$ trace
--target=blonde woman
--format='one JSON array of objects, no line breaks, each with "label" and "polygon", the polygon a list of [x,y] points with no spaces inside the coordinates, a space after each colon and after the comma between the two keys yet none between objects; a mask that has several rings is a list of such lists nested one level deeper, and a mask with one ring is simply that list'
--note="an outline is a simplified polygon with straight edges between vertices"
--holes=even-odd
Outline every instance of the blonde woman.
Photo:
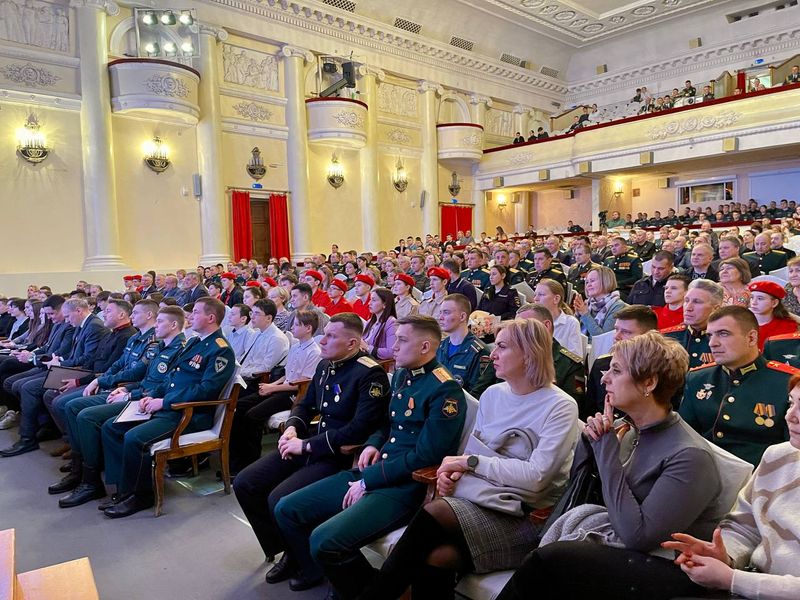
[{"label": "blonde woman", "polygon": [[285,307],[290,298],[289,292],[285,287],[278,286],[270,289],[267,293],[267,298],[274,302],[277,308],[277,313],[273,320],[274,324],[283,332],[287,332],[292,313]]},{"label": "blonde woman", "polygon": [[616,312],[629,305],[621,300],[617,287],[617,282],[615,274],[610,268],[603,266],[591,267],[586,276],[585,283],[586,300],[577,294],[572,304],[579,318],[582,331],[589,336],[597,335],[614,330]]},{"label": "blonde woman", "polygon": [[584,355],[580,329],[580,324],[565,301],[565,290],[559,282],[545,277],[536,286],[534,292],[534,302],[544,305],[551,314],[554,328],[553,335],[563,347],[580,356]]},{"label": "blonde woman", "polygon": [[736,305],[745,307],[749,307],[751,294],[748,288],[751,278],[751,274],[749,264],[742,258],[735,257],[727,259],[721,261],[718,268],[719,274],[719,282],[725,291],[723,305]]}]

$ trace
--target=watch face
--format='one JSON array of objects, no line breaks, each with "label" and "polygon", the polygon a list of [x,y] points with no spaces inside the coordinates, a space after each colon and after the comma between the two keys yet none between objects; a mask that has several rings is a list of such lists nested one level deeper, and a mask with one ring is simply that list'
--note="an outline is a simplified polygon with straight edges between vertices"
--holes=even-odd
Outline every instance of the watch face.
[{"label": "watch face", "polygon": [[474,455],[473,455],[468,458],[467,463],[469,467],[474,469],[478,464],[478,457]]}]

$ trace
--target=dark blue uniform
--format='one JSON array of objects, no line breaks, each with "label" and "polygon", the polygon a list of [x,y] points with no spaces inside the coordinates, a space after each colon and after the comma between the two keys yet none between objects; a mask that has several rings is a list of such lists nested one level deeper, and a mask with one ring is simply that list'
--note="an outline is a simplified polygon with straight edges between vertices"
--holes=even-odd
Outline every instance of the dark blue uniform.
[{"label": "dark blue uniform", "polygon": [[475,287],[484,290],[490,286],[489,279],[489,271],[483,268],[478,269],[469,269],[462,272],[462,277],[471,283]]},{"label": "dark blue uniform", "polygon": [[437,351],[437,360],[448,369],[459,384],[477,400],[485,389],[496,382],[495,372],[492,362],[488,359],[490,352],[484,343],[469,332],[460,345],[452,347],[449,336],[442,341]]},{"label": "dark blue uniform", "polygon": [[775,361],[784,363],[792,366],[796,368],[800,368],[800,333],[790,333],[771,337],[766,340],[763,353],[765,359],[769,361]]},{"label": "dark blue uniform", "polygon": [[502,320],[513,319],[521,305],[519,295],[516,289],[512,288],[508,285],[506,285],[497,292],[495,287],[491,286],[485,290],[484,294],[478,305],[478,310],[482,310],[494,315],[500,316]]},{"label": "dark blue uniform", "polygon": [[709,337],[706,331],[698,331],[684,324],[660,330],[660,333],[679,342],[687,351],[689,355],[689,367],[693,368],[712,363],[714,360],[709,347]]}]

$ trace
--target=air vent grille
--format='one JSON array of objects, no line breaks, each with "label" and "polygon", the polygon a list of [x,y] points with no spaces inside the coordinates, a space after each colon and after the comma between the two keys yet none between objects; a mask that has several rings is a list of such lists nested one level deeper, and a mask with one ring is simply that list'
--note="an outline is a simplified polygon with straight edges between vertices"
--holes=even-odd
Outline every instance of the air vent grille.
[{"label": "air vent grille", "polygon": [[501,62],[503,62],[517,66],[518,66],[522,63],[522,59],[513,55],[507,53],[503,53],[500,58]]},{"label": "air vent grille", "polygon": [[467,51],[472,51],[474,47],[474,42],[465,39],[457,36],[452,36],[449,43],[451,45]]},{"label": "air vent grille", "polygon": [[542,66],[540,70],[540,73],[546,76],[554,78],[557,78],[559,74],[559,70],[555,69],[546,66]]},{"label": "air vent grille", "polygon": [[419,34],[422,28],[422,25],[409,20],[397,17],[394,22],[395,27],[415,34]]},{"label": "air vent grille", "polygon": [[349,0],[321,0],[325,4],[331,6],[350,12],[355,12],[356,7],[356,3]]}]

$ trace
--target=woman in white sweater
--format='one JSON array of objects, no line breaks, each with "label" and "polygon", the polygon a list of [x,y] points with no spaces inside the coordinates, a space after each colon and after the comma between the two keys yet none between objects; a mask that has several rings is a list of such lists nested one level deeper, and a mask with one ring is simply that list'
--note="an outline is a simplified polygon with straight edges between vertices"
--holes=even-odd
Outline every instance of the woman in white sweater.
[{"label": "woman in white sweater", "polygon": [[[800,596],[800,517],[798,510],[800,504],[800,375],[794,375],[790,381],[789,408],[785,418],[789,431],[790,441],[769,447],[747,485],[742,490],[733,511],[722,521],[712,538],[712,542],[705,542],[685,534],[673,534],[674,541],[663,543],[664,547],[682,552],[675,561],[694,582],[706,588],[729,591],[739,597],[762,600],[797,600]],[[755,571],[742,569],[753,567]]]},{"label": "woman in white sweater", "polygon": [[446,457],[438,470],[437,488],[441,497],[423,507],[409,525],[362,599],[397,599],[411,586],[414,599],[453,599],[456,573],[474,571],[481,573],[518,567],[534,545],[540,526],[530,515],[536,511],[551,508],[566,486],[578,433],[577,405],[569,396],[552,384],[555,374],[552,356],[552,337],[544,326],[535,320],[514,320],[501,324],[491,356],[498,377],[506,381],[488,388],[482,395],[475,423],[463,456]]}]

